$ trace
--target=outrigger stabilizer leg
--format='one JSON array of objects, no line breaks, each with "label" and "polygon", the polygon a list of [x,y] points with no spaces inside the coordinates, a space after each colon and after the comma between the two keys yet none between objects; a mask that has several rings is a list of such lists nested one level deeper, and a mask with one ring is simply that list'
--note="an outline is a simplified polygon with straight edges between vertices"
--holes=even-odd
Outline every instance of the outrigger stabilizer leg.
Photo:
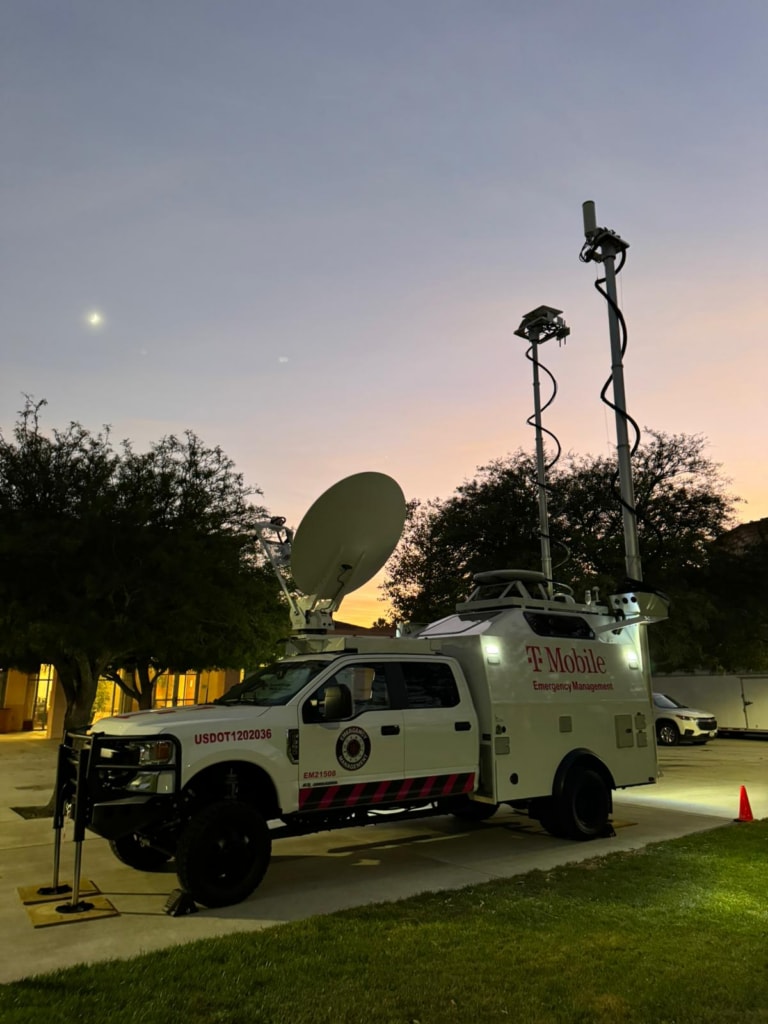
[{"label": "outrigger stabilizer leg", "polygon": [[65,756],[65,748],[63,744],[59,745],[53,823],[54,835],[54,856],[52,884],[48,886],[40,886],[37,890],[38,896],[56,896],[71,892],[73,887],[59,881],[61,844],[66,804],[63,781],[67,774],[61,761]]},{"label": "outrigger stabilizer leg", "polygon": [[[75,776],[75,793],[74,836],[75,854],[72,893],[70,903],[55,907],[59,914],[79,914],[94,909],[94,904],[80,899],[80,889],[82,858],[82,846],[85,835],[85,822],[87,802],[85,788],[90,750],[80,750],[76,765]],[[63,786],[57,786],[57,801],[63,802]],[[58,849],[55,853],[54,863],[55,881],[58,873]],[[57,840],[60,840],[60,828],[57,834]]]}]

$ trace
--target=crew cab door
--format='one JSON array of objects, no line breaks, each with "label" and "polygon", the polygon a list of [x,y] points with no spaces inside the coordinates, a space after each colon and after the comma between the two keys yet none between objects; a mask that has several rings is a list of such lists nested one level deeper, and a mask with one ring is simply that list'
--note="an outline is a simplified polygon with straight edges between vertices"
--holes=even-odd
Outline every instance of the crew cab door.
[{"label": "crew cab door", "polygon": [[[399,664],[405,696],[404,718],[405,732],[405,776],[471,776],[474,784],[479,754],[479,739],[476,713],[463,688],[459,688],[450,663],[446,661],[403,660]],[[462,792],[475,787],[467,783]]]},{"label": "crew cab door", "polygon": [[[343,665],[305,700],[300,710],[299,737],[299,810],[336,810],[363,804],[392,803],[401,788],[404,770],[404,745],[403,712],[393,695],[391,666],[383,662],[362,660]],[[338,700],[339,690],[345,688],[351,696],[351,705],[339,713]]]}]

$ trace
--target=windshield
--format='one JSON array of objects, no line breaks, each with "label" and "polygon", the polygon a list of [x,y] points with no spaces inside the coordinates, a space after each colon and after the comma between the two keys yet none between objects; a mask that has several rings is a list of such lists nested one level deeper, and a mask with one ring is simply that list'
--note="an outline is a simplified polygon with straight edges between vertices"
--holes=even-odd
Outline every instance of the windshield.
[{"label": "windshield", "polygon": [[654,696],[654,702],[657,707],[669,709],[686,707],[686,705],[682,704],[665,694],[655,693]]},{"label": "windshield", "polygon": [[266,667],[247,677],[212,703],[224,705],[247,704],[266,706],[284,705],[324,668],[328,665],[328,661],[303,661],[293,662],[279,662]]}]

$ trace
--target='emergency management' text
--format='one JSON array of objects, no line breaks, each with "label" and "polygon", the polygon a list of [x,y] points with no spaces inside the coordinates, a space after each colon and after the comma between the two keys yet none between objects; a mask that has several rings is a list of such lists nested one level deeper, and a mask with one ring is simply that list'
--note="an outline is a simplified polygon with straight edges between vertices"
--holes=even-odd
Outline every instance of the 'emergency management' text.
[{"label": "'emergency management' text", "polygon": [[609,682],[595,682],[585,683],[574,680],[569,682],[560,683],[540,682],[534,680],[532,685],[534,690],[540,691],[557,692],[587,692],[610,691],[614,689],[613,683]]}]

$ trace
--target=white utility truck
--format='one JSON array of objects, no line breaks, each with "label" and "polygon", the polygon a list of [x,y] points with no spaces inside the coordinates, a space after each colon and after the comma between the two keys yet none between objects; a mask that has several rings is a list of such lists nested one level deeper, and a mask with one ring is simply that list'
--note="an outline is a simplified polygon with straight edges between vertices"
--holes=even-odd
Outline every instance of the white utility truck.
[{"label": "white utility truck", "polygon": [[251,675],[211,705],[138,712],[99,721],[88,736],[70,736],[69,743],[87,760],[87,827],[110,840],[117,857],[134,867],[151,871],[174,857],[181,887],[209,908],[244,900],[260,882],[268,865],[275,822],[292,834],[373,822],[382,809],[401,808],[404,813],[452,813],[476,821],[490,816],[503,803],[537,818],[552,835],[585,840],[609,834],[613,789],[656,781],[654,729],[638,623],[656,615],[654,594],[629,592],[614,595],[608,606],[575,602],[569,594],[548,595],[542,573],[507,570],[480,574],[473,595],[451,616],[426,627],[416,637],[388,638],[304,634],[293,640],[298,653]]},{"label": "white utility truck", "polygon": [[[473,592],[451,615],[400,637],[335,635],[331,616],[345,595],[375,575],[397,544],[405,518],[405,499],[396,481],[380,473],[361,473],[341,481],[314,504],[292,538],[278,519],[263,525],[262,544],[276,569],[290,607],[293,627],[288,656],[248,677],[211,704],[124,714],[97,722],[87,735],[70,734],[61,748],[57,812],[66,808],[79,826],[109,839],[118,858],[137,869],[155,870],[173,858],[183,893],[209,908],[243,901],[258,886],[268,866],[273,838],[391,819],[397,809],[404,815],[451,813],[475,822],[490,817],[503,803],[537,820],[553,835],[581,841],[611,834],[612,793],[614,789],[656,782],[655,738],[644,630],[647,623],[666,617],[666,601],[634,578],[603,603],[594,590],[578,600],[547,573],[504,568],[475,575]],[[281,571],[290,549],[291,575],[303,597],[289,592]],[[555,311],[541,306],[528,325],[553,322]]]}]

